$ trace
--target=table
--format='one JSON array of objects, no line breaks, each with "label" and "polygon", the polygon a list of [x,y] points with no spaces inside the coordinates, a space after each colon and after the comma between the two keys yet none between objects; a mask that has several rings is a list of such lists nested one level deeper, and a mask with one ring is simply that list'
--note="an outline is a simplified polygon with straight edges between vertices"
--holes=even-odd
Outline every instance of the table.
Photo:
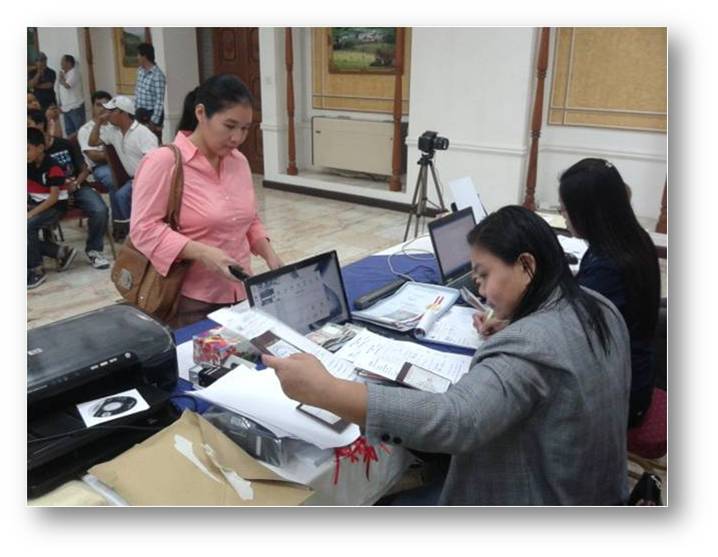
[{"label": "table", "polygon": [[[307,458],[290,460],[285,470],[273,469],[289,478],[297,478],[311,486],[316,492],[304,505],[369,505],[374,503],[396,483],[410,464],[416,460],[412,453],[401,447],[388,447],[389,453],[377,447],[378,461],[371,462],[368,475],[365,464],[361,461],[353,463],[345,459],[340,462],[338,477],[335,484],[336,464],[332,450],[319,465],[310,465]],[[386,263],[388,254],[397,254],[404,244],[400,244],[374,256],[370,256],[345,267],[342,271],[350,305],[359,296],[392,280],[393,276]],[[31,505],[53,505],[74,506],[122,504],[122,499],[112,492],[107,493],[92,487],[92,479],[86,477],[85,482],[72,480],[43,496],[27,502]],[[180,395],[194,387],[188,380],[187,370],[191,365],[191,342],[192,336],[217,326],[216,322],[206,319],[175,331],[175,341],[178,347],[178,357],[180,376],[173,395]],[[438,282],[439,274],[435,260],[417,262],[405,256],[395,255],[392,262],[397,271],[410,274],[419,281]],[[201,414],[209,406],[201,400],[176,398],[172,402],[181,409],[185,408],[196,409]],[[411,246],[433,251],[428,236]],[[448,346],[432,345],[438,350],[453,351]]]}]

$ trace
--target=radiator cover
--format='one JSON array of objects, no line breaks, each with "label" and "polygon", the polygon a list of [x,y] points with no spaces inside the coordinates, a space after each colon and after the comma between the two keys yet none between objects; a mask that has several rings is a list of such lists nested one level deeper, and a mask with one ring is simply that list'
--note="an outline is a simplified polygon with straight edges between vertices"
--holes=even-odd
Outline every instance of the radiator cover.
[{"label": "radiator cover", "polygon": [[[394,126],[392,121],[373,121],[342,118],[312,117],[312,164],[316,166],[390,176],[392,172],[393,133]],[[406,148],[405,141],[407,125],[402,122],[401,144],[402,142],[401,173],[405,173],[406,161]]]}]

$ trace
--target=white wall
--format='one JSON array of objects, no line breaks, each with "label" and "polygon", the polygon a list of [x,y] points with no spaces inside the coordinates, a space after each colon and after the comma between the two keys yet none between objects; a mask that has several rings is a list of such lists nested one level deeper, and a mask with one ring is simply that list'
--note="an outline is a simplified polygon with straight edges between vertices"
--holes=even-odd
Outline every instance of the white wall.
[{"label": "white wall", "polygon": [[[89,80],[87,78],[87,69],[84,34],[83,28],[67,27],[59,27],[55,28],[38,28],[38,40],[41,51],[45,53],[48,59],[48,67],[52,69],[58,74],[61,69],[61,59],[66,54],[72,55],[76,61],[76,66],[80,71],[82,76],[84,96],[87,113],[89,116],[91,107],[90,102]],[[56,95],[58,83],[56,79]]]},{"label": "white wall", "polygon": [[[522,202],[530,137],[529,126],[534,89],[538,30],[533,28],[416,28],[412,30],[407,192],[393,192],[313,179],[301,175],[293,177],[286,176],[287,154],[286,75],[284,53],[284,28],[260,28],[260,50],[265,178],[297,185],[400,202],[410,202],[417,176],[419,153],[416,147],[417,137],[426,130],[435,130],[450,140],[449,150],[436,153],[436,164],[442,184],[465,175],[471,176],[488,210],[504,205]],[[583,157],[596,156],[612,159],[633,191],[633,205],[640,218],[657,218],[666,171],[666,134],[579,127],[549,126],[544,123],[540,140],[536,198],[541,206],[557,205],[557,178],[560,172]],[[179,119],[184,95],[199,83],[195,28],[152,28],[157,61],[167,76],[165,141],[170,140]],[[297,139],[297,161],[300,169],[311,166],[311,116],[324,114],[339,115],[339,111],[322,111],[311,108],[311,28],[294,28],[294,53],[295,119]],[[50,67],[58,70],[60,57],[66,53],[75,55],[85,69],[84,36],[80,28],[39,28],[40,48],[47,54]],[[96,87],[115,93],[116,82],[111,28],[91,29]],[[388,115],[340,112],[344,115],[365,119],[386,119]],[[546,80],[545,101],[548,107],[551,78],[551,62]]]},{"label": "white wall", "polygon": [[[323,189],[406,203],[410,203],[418,172],[416,138],[427,129],[436,130],[451,140],[450,150],[437,153],[436,165],[442,183],[468,174],[478,187],[486,205],[493,208],[518,201],[525,158],[534,29],[474,29],[418,28],[412,32],[408,165],[408,191],[392,192],[313,180],[283,175],[286,167],[286,151],[271,153],[273,144],[287,149],[281,137],[286,134],[286,101],[283,30],[263,29],[266,41],[261,43],[262,74],[274,71],[272,87],[263,80],[263,116],[265,132],[265,174],[268,179]],[[324,113],[336,115],[337,111],[319,111],[311,108],[311,54],[308,29],[303,32],[303,48],[298,49],[295,35],[295,53],[304,52],[300,60],[295,59],[295,90],[300,79],[296,78],[304,72],[304,92],[296,91],[298,132],[298,162],[308,165],[311,143],[310,116]],[[359,118],[386,119],[387,115],[341,113]],[[451,53],[451,63],[446,62],[447,53]],[[430,200],[437,197],[430,191]]]},{"label": "white wall", "polygon": [[[283,28],[262,28],[260,35],[260,54],[263,79],[263,124],[265,147],[265,178],[292,184],[402,202],[410,202],[418,171],[417,137],[426,130],[435,130],[450,140],[450,149],[437,153],[435,163],[444,186],[452,179],[467,175],[471,177],[488,209],[522,201],[526,178],[531,116],[535,86],[538,28],[416,28],[412,30],[408,170],[408,192],[390,192],[314,180],[301,176],[286,176],[286,95]],[[548,126],[544,123],[540,140],[536,197],[541,206],[557,205],[557,177],[562,170],[584,157],[597,156],[608,158],[614,162],[633,191],[633,204],[638,215],[646,219],[657,218],[666,171],[666,134],[579,127]],[[311,108],[311,32],[307,28],[294,30],[294,71],[298,166],[308,168],[311,160],[311,117],[322,113],[337,115],[337,111],[319,111]],[[545,102],[550,101],[551,63],[545,87]],[[352,117],[381,119],[385,116],[343,112]]]},{"label": "white wall", "polygon": [[183,102],[187,93],[199,85],[199,72],[196,35],[196,28],[151,28],[152,42],[155,49],[155,61],[165,74],[167,81],[164,106],[165,116],[163,132],[163,143],[171,142],[174,138],[176,127],[181,117]]},{"label": "white wall", "polygon": [[95,79],[96,89],[106,91],[113,95],[116,93],[117,85],[117,79],[114,53],[112,29],[107,27],[95,28],[90,28],[90,37],[92,46],[93,58],[93,67]]},{"label": "white wall", "polygon": [[[176,126],[181,116],[183,101],[186,93],[199,84],[199,76],[195,28],[152,28],[151,33],[156,56],[156,61],[167,77],[167,86],[165,98],[165,123],[163,137],[164,142],[172,140]],[[83,73],[83,83],[88,117],[91,113],[89,83],[87,76],[87,56],[83,28],[38,28],[38,36],[41,49],[48,57],[48,66],[59,71],[61,58],[65,53],[75,56]],[[93,66],[96,88],[116,95],[117,83],[112,28],[91,28],[90,33],[93,55]]]},{"label": "white wall", "polygon": [[591,157],[605,158],[612,161],[632,190],[632,204],[637,215],[648,221],[657,219],[667,170],[667,135],[663,133],[580,127],[546,125],[549,106],[553,64],[554,36],[552,32],[549,65],[545,88],[544,122],[539,147],[536,199],[541,206],[558,205],[558,177],[560,173],[582,158]]},{"label": "white wall", "polygon": [[[410,97],[408,186],[414,188],[419,167],[415,163],[421,155],[416,147],[418,136],[429,129],[450,140],[449,150],[436,153],[435,164],[445,188],[450,180],[470,175],[488,210],[519,201],[527,143],[527,129],[532,58],[535,30],[531,28],[418,28],[413,30],[411,92]],[[430,196],[433,186],[430,180]]]}]

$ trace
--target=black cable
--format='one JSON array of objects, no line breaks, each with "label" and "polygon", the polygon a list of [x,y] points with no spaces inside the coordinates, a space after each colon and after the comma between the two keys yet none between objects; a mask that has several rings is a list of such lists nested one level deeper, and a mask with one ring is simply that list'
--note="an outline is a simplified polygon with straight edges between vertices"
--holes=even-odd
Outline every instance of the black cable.
[{"label": "black cable", "polygon": [[93,430],[100,429],[127,429],[153,431],[159,431],[165,427],[150,427],[126,425],[117,425],[111,426],[95,425],[95,426],[69,431],[61,434],[39,438],[31,439],[28,440],[28,444],[41,442],[65,437],[79,433],[85,432],[91,429]]}]

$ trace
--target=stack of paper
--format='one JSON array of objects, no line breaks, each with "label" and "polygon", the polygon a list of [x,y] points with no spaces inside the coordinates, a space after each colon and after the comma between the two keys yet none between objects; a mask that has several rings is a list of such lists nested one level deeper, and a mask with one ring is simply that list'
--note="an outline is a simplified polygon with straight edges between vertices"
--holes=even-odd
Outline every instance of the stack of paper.
[{"label": "stack of paper", "polygon": [[470,356],[440,352],[409,341],[400,341],[389,339],[365,330],[348,342],[335,354],[351,362],[358,368],[375,374],[395,382],[407,364],[418,366],[448,380],[443,391],[452,383],[456,383],[463,375],[469,371],[471,360]]},{"label": "stack of paper", "polygon": [[414,282],[407,282],[392,295],[378,302],[366,310],[353,312],[352,316],[361,320],[374,323],[391,329],[404,332],[419,328],[420,334],[425,334],[431,327],[455,302],[459,296],[459,292],[455,289],[437,285]]},{"label": "stack of paper", "polygon": [[473,325],[473,316],[476,312],[475,308],[455,305],[437,321],[421,339],[440,344],[476,349],[485,341],[479,334]]},{"label": "stack of paper", "polygon": [[[351,379],[355,376],[353,366],[348,362],[338,357],[295,331],[274,317],[256,308],[245,308],[239,309],[235,308],[223,308],[209,315],[212,320],[234,331],[255,344],[256,339],[266,339],[271,337],[274,341],[269,350],[264,350],[280,357],[284,357],[292,353],[301,352],[312,354],[318,358],[328,371],[338,378],[345,379]],[[267,347],[269,343],[265,340],[263,346]]]},{"label": "stack of paper", "polygon": [[335,431],[313,418],[297,410],[298,403],[285,395],[274,371],[269,368],[259,371],[250,369],[244,366],[239,366],[203,390],[187,392],[192,395],[247,417],[268,428],[278,437],[292,437],[313,444],[322,449],[345,446],[353,442],[360,434],[359,427],[353,423],[340,432]]}]

